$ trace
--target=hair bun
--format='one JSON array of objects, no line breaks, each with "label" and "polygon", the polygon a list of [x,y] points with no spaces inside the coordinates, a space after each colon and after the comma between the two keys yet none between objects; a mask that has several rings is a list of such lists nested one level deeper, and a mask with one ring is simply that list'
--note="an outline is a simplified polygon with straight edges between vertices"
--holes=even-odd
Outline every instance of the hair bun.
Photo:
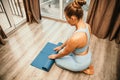
[{"label": "hair bun", "polygon": [[82,6],[86,4],[86,1],[84,0],[75,0],[75,3],[78,5]]}]

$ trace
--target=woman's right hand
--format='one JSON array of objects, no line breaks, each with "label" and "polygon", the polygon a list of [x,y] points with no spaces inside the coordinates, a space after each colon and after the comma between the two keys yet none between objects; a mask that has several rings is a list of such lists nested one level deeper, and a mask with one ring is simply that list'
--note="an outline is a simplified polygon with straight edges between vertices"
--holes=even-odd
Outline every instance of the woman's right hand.
[{"label": "woman's right hand", "polygon": [[56,51],[60,51],[62,48],[62,46],[59,46],[53,49]]}]

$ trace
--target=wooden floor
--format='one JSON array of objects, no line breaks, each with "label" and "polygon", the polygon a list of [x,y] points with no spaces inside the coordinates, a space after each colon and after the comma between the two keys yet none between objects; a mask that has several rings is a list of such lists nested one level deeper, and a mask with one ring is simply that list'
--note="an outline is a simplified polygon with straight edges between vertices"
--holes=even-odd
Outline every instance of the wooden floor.
[{"label": "wooden floor", "polygon": [[90,48],[93,54],[92,59],[92,64],[94,65],[95,69],[95,74],[93,75],[87,75],[83,73],[78,72],[78,73],[71,72],[66,70],[64,70],[58,67],[54,64],[49,72],[46,72],[36,68],[30,65],[31,63],[38,54],[39,52],[44,46],[48,41],[51,42],[56,43],[62,41],[60,42],[64,42],[72,33],[75,29],[74,28],[69,26],[68,24],[55,21],[46,19],[43,18],[39,24],[36,23],[30,24],[27,23],[17,30],[17,31],[10,35],[8,39],[7,40],[7,44],[3,46],[1,44],[0,47],[0,80],[118,80],[119,75],[120,71],[120,45],[115,44],[114,40],[113,42],[112,40],[111,42],[105,39],[99,39],[93,35],[92,36],[90,46]]}]

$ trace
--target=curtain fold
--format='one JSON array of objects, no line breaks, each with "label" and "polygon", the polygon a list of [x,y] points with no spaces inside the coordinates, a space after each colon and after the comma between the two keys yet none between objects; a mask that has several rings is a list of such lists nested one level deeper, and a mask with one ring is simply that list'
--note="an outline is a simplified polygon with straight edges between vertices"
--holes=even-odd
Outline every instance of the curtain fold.
[{"label": "curtain fold", "polygon": [[30,22],[34,21],[38,23],[40,22],[41,18],[40,5],[40,1],[38,0],[23,0],[24,5],[27,19],[28,20],[26,21],[32,23]]},{"label": "curtain fold", "polygon": [[0,24],[0,34],[3,39],[7,38],[7,37],[2,28]]},{"label": "curtain fold", "polygon": [[104,38],[109,37],[109,40],[118,39],[116,40],[118,44],[119,42],[120,44],[120,35],[119,37],[120,25],[119,11],[120,9],[120,1],[118,0],[91,0],[90,4],[87,18],[87,22],[90,24],[92,31],[93,34],[100,38]]},{"label": "curtain fold", "polygon": [[3,30],[1,26],[0,27],[0,42],[1,44],[5,44],[3,39],[7,38],[7,37]]}]

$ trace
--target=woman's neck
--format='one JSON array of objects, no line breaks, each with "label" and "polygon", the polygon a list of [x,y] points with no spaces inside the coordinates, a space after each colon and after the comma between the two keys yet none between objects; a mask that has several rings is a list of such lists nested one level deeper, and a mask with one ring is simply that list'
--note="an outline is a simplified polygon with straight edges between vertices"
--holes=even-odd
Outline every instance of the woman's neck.
[{"label": "woman's neck", "polygon": [[81,19],[76,23],[75,27],[76,25],[76,30],[77,30],[84,26],[85,24],[83,20]]}]

